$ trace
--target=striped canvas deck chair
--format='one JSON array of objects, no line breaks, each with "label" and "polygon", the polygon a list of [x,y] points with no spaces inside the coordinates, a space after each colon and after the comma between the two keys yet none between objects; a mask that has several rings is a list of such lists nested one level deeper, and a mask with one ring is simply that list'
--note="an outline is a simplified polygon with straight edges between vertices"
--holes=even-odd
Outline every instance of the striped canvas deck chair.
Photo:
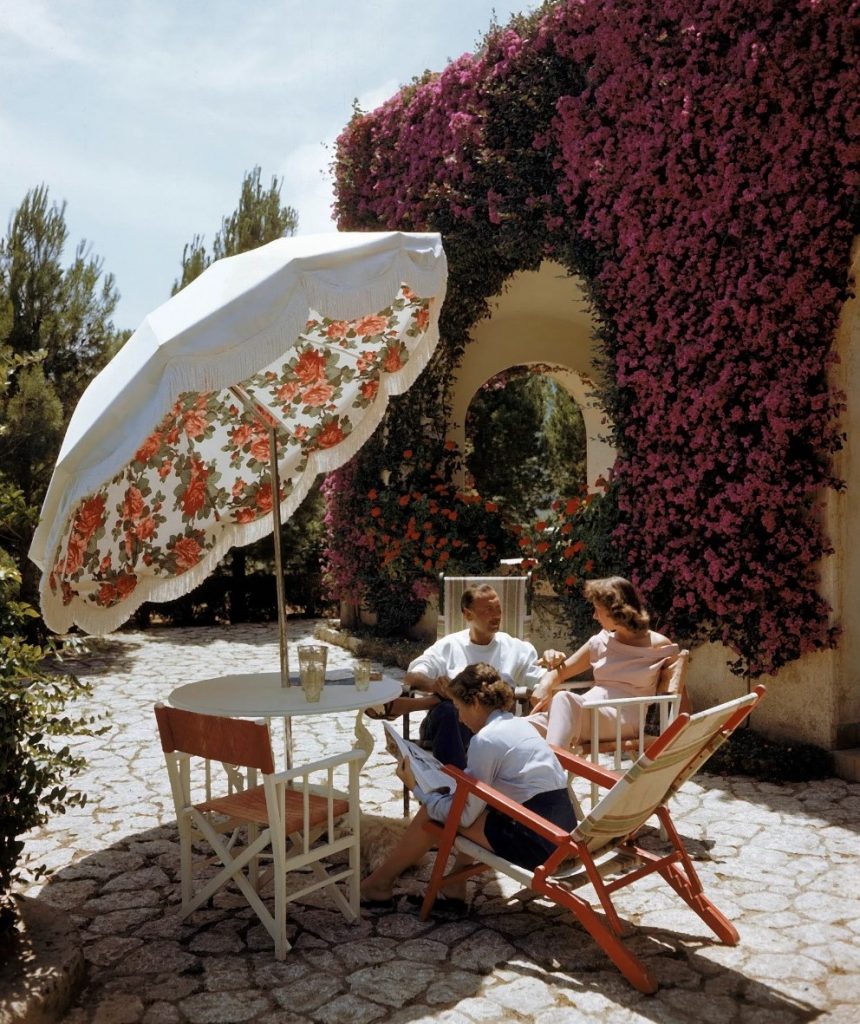
[{"label": "striped canvas deck chair", "polygon": [[[453,804],[445,826],[429,822],[426,827],[438,835],[438,851],[420,916],[426,920],[442,884],[490,870],[498,870],[571,912],[633,986],[645,993],[655,992],[658,983],[643,961],[621,939],[630,926],[623,926],[612,900],[612,894],[656,871],[724,943],[735,945],[740,938],[736,929],[704,893],[702,885],[666,805],[677,790],[733,732],[765,694],[765,686],[759,686],[748,695],[691,716],[683,712],[622,775],[566,751],[554,748],[565,769],[607,789],[604,796],[570,834],[455,768],[444,769],[458,781]],[[531,872],[501,858],[457,833],[459,819],[470,791],[553,842],[556,846],[544,863]],[[636,840],[650,817],[656,814],[671,847],[668,853],[658,854],[645,849]],[[445,871],[451,849],[474,860],[468,867],[446,876]],[[596,901],[575,890],[590,885]]]},{"label": "striped canvas deck chair", "polygon": [[522,576],[480,577],[456,577],[439,575],[439,613],[437,623],[437,639],[467,627],[460,606],[463,592],[468,586],[490,585],[498,593],[502,609],[501,630],[521,639],[530,639],[531,619],[532,578],[530,573]]}]

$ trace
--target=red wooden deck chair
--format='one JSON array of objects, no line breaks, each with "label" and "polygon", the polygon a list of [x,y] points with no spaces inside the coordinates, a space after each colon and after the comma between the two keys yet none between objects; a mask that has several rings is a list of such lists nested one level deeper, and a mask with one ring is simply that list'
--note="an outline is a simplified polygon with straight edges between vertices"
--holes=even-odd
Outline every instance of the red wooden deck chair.
[{"label": "red wooden deck chair", "polygon": [[[234,882],[274,940],[276,958],[282,960],[289,949],[286,927],[286,904],[325,886],[348,922],[359,918],[359,771],[366,754],[357,749],[283,772],[275,772],[268,724],[195,713],[157,704],[155,712],[171,785],[180,837],[181,917],[189,914],[212,896],[221,886]],[[194,869],[192,845],[205,839],[223,866],[213,877],[198,878]],[[229,792],[221,796],[211,796],[210,762],[221,762],[227,771]],[[348,850],[348,864],[327,872],[321,861]],[[334,772],[343,765],[348,774],[348,789],[342,792],[334,787]],[[274,889],[274,906],[271,912],[258,894],[271,881]],[[192,757],[200,759],[199,799],[193,783]],[[236,767],[249,769],[249,788],[235,790],[243,781]],[[257,771],[262,775],[262,785],[254,785]],[[346,897],[337,886],[342,882],[348,887]],[[260,872],[261,858],[270,866]],[[239,842],[246,833],[247,843]]]},{"label": "red wooden deck chair", "polygon": [[[748,695],[691,716],[683,712],[622,775],[556,747],[555,751],[566,769],[609,790],[570,834],[452,766],[444,769],[458,781],[450,816],[444,826],[429,822],[426,827],[439,835],[438,851],[420,916],[427,919],[442,883],[496,869],[570,911],[635,988],[652,994],[658,985],[646,966],[622,941],[623,926],[611,898],[613,893],[656,871],[726,944],[738,943],[738,931],[709,900],[665,805],[677,790],[732,733],[764,695],[765,686],[759,686]],[[546,861],[531,872],[501,858],[457,833],[459,819],[470,791],[557,844]],[[637,836],[652,815],[656,814],[673,849],[659,856],[637,845]],[[444,873],[451,848],[474,859],[475,863],[446,878]],[[593,887],[599,907],[574,890],[589,883]]]}]

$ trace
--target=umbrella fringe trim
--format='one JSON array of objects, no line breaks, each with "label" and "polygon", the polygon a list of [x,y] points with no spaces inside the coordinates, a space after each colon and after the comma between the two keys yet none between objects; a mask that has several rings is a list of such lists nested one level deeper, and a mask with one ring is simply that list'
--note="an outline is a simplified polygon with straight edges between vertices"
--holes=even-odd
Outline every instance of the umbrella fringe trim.
[{"label": "umbrella fringe trim", "polygon": [[[226,525],[212,547],[196,566],[176,578],[160,577],[153,581],[142,580],[135,591],[113,609],[90,606],[79,597],[67,606],[49,590],[47,572],[42,576],[41,603],[44,620],[50,629],[59,634],[65,633],[75,624],[87,634],[99,636],[114,632],[144,603],[151,600],[161,603],[184,596],[203,582],[232,547],[249,545],[272,532],[272,520],[267,516],[240,526]],[[434,315],[428,328],[409,358],[408,363],[396,372],[383,374],[380,380],[380,393],[352,432],[333,448],[312,453],[295,489],[281,504],[282,522],[290,517],[302,502],[319,474],[331,472],[348,462],[377,429],[384,415],[390,396],[404,393],[414,383],[431,358],[439,339],[438,318]],[[441,305],[442,295],[434,302]]]}]

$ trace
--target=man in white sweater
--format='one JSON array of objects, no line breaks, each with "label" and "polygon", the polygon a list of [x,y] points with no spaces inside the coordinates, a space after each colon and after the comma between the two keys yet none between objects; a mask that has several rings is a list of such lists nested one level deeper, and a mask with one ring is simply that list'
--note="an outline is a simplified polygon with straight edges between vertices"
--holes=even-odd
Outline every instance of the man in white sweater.
[{"label": "man in white sweater", "polygon": [[543,680],[546,671],[539,662],[538,655],[533,645],[499,630],[502,609],[498,594],[489,584],[476,587],[466,587],[461,598],[461,607],[468,628],[439,639],[409,665],[404,681],[407,686],[425,692],[427,697],[402,698],[392,703],[395,714],[426,708],[430,710],[421,726],[421,740],[442,763],[465,767],[466,752],[472,733],[459,722],[457,713],[447,694],[448,683],[468,665],[484,662],[496,668],[503,680],[513,687],[525,686],[531,689]]}]

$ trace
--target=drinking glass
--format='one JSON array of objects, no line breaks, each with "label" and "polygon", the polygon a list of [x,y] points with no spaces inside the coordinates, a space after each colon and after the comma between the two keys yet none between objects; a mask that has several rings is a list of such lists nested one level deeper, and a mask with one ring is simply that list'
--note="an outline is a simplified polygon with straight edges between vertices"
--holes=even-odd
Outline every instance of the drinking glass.
[{"label": "drinking glass", "polygon": [[320,701],[324,687],[328,648],[324,645],[302,645],[298,647],[299,669],[300,680],[307,702],[315,703]]},{"label": "drinking glass", "polygon": [[362,658],[356,660],[354,668],[354,676],[355,686],[358,691],[365,691],[369,688],[371,677],[371,663],[370,659]]}]

